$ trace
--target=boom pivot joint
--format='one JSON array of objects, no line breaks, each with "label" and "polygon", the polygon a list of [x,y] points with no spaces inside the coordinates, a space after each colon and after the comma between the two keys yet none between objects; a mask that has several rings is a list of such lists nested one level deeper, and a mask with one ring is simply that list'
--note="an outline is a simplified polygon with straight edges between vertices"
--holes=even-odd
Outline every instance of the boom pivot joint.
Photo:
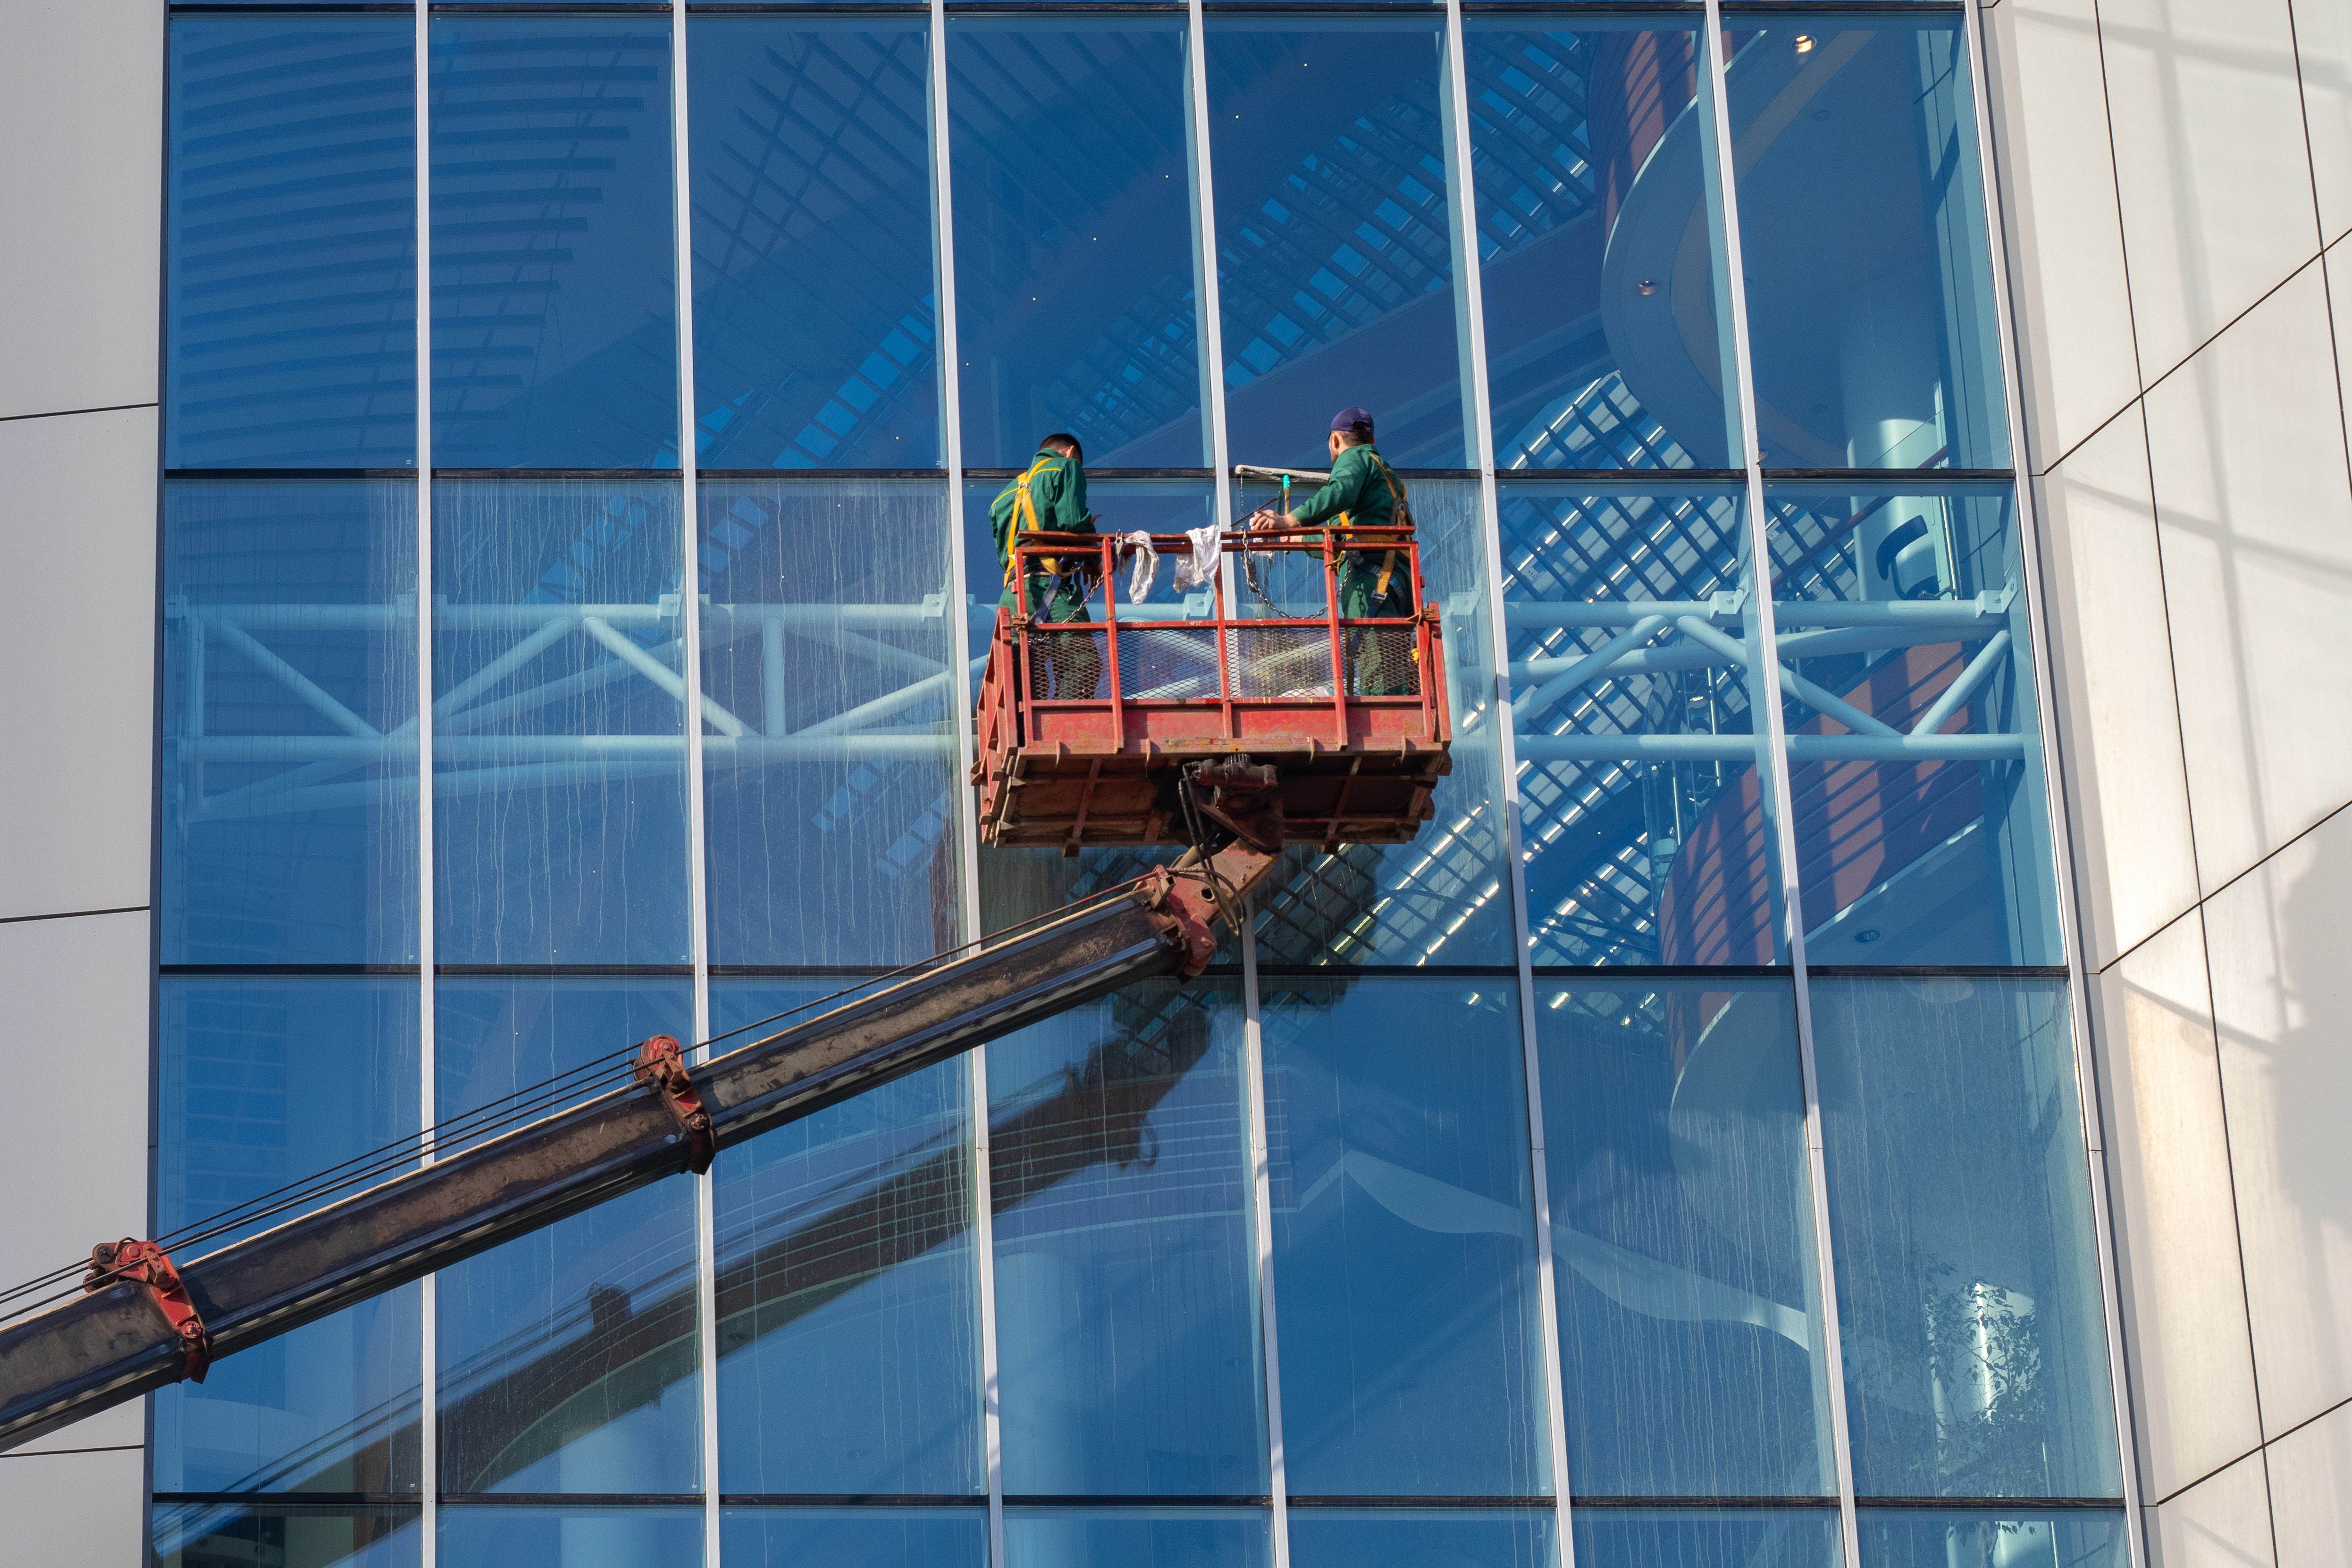
[{"label": "boom pivot joint", "polygon": [[698,1176],[707,1172],[715,1155],[715,1137],[711,1118],[685,1064],[683,1050],[678,1040],[666,1034],[654,1036],[639,1044],[633,1081],[655,1086],[678,1122],[688,1148],[688,1171]]},{"label": "boom pivot joint", "polygon": [[168,1332],[177,1337],[183,1352],[183,1378],[202,1384],[213,1359],[208,1332],[176,1269],[164,1250],[153,1241],[126,1237],[118,1241],[100,1243],[92,1249],[90,1270],[83,1282],[84,1292],[96,1293],[119,1283],[139,1289],[160,1312]]}]

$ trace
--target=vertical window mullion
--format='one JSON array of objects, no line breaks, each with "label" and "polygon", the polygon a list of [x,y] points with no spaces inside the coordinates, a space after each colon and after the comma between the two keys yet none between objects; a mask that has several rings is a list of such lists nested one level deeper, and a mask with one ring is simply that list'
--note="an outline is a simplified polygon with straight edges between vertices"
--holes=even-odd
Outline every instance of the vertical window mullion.
[{"label": "vertical window mullion", "polygon": [[[419,1030],[419,1124],[429,1134],[436,1108],[434,758],[432,628],[432,363],[429,78],[430,12],[426,0],[416,0],[414,10],[414,119],[415,143],[415,311],[416,576],[415,582],[418,885]],[[420,1282],[420,1568],[437,1568],[438,1446],[436,1276],[428,1273]],[[429,1164],[434,1151],[428,1135],[422,1144],[419,1159]]]}]

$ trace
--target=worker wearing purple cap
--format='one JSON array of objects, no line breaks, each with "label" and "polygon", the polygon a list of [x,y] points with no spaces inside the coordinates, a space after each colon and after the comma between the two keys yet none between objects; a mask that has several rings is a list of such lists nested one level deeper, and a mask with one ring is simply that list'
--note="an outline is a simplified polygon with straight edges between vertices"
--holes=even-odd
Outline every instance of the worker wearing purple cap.
[{"label": "worker wearing purple cap", "polygon": [[[1334,416],[1328,443],[1333,466],[1328,482],[1283,517],[1286,525],[1307,527],[1334,520],[1337,531],[1360,528],[1412,527],[1404,485],[1375,447],[1373,418],[1366,408],[1349,407]],[[1338,566],[1339,614],[1344,620],[1412,615],[1409,557],[1398,549],[1344,551]],[[1351,685],[1358,695],[1396,695],[1414,689],[1408,659],[1398,657],[1389,637],[1361,634],[1351,640],[1363,645],[1350,650]]]}]

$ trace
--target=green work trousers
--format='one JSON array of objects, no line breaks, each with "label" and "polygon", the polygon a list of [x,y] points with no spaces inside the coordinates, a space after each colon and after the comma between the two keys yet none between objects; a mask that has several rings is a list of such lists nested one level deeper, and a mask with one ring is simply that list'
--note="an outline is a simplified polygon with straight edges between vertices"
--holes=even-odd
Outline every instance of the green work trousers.
[{"label": "green work trousers", "polygon": [[[1409,695],[1419,690],[1412,666],[1413,633],[1409,626],[1359,629],[1349,631],[1346,648],[1349,695]],[[1391,572],[1386,592],[1378,591],[1384,551],[1344,553],[1338,570],[1339,612],[1342,620],[1409,617],[1412,612],[1406,580],[1407,565],[1402,555]]]},{"label": "green work trousers", "polygon": [[[1097,697],[1103,664],[1095,637],[1090,633],[1045,634],[1031,638],[1031,696],[1074,700]],[[1024,597],[1031,618],[1049,623],[1090,623],[1087,582],[1076,574],[1059,577],[1034,572],[1026,579]]]}]

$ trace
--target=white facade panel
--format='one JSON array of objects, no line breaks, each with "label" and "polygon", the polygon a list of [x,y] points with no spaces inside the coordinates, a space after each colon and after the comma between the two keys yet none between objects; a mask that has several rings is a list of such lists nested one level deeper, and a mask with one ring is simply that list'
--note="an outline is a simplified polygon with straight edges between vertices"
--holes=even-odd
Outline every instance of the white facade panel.
[{"label": "white facade panel", "polygon": [[8,480],[0,510],[0,583],[7,584],[8,612],[0,618],[0,664],[10,672],[0,702],[9,742],[0,767],[0,919],[147,905],[152,789],[153,595],[156,528],[155,411],[151,408],[0,423],[0,471]]},{"label": "white facade panel", "polygon": [[2278,1568],[2352,1568],[2352,1405],[2347,1405],[2277,1439],[2268,1452]]},{"label": "white facade panel", "polygon": [[2338,0],[2296,0],[2292,8],[2319,219],[2325,243],[2331,244],[2352,229],[2352,10]]},{"label": "white facade panel", "polygon": [[10,1562],[50,1568],[129,1568],[142,1560],[145,1511],[142,1500],[143,1454],[135,1448],[96,1452],[0,1455],[0,1512]]},{"label": "white facade panel", "polygon": [[2346,1107],[2352,1103],[2352,978],[2344,960],[2344,933],[2352,926],[2352,816],[2339,814],[2208,902],[2208,942],[2249,1308],[2265,1431],[2275,1436],[2352,1396],[2352,1139],[2346,1135]]},{"label": "white facade panel", "polygon": [[0,53],[0,145],[8,149],[7,221],[0,224],[0,417],[153,402],[158,396],[161,140],[164,7],[163,0],[16,0],[7,7],[8,47]]},{"label": "white facade panel", "polygon": [[2150,387],[2288,276],[2319,248],[2287,0],[2107,0],[2098,9],[2141,375]]},{"label": "white facade panel", "polygon": [[2331,717],[2352,710],[2352,495],[2321,269],[2311,265],[2145,399],[2168,611],[2200,882],[2209,894],[2352,798],[2352,729]]},{"label": "white facade panel", "polygon": [[2247,1564],[2272,1563],[2268,1488],[2262,1454],[2256,1453],[2147,1511],[2150,1555],[2155,1568],[2247,1568]]},{"label": "white facade panel", "polygon": [[2096,15],[2092,0],[2009,0],[1988,16],[1992,121],[2001,172],[2003,218],[2009,235],[2011,295],[2016,306],[2031,468],[2043,472],[2133,400],[2140,389],[2105,97]]},{"label": "white facade panel", "polygon": [[2084,443],[2034,488],[2047,538],[2051,635],[2067,793],[2087,957],[2097,969],[2194,906],[2199,891],[2145,430],[2137,405]]}]

